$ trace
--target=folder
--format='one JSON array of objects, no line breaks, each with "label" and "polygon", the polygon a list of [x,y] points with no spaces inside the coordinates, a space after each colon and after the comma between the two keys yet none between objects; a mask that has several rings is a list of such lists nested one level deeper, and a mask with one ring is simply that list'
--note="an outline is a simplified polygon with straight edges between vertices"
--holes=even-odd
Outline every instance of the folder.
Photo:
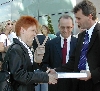
[{"label": "folder", "polygon": [[57,72],[58,76],[58,78],[83,78],[87,77],[87,74],[85,73],[69,73],[61,72]]}]

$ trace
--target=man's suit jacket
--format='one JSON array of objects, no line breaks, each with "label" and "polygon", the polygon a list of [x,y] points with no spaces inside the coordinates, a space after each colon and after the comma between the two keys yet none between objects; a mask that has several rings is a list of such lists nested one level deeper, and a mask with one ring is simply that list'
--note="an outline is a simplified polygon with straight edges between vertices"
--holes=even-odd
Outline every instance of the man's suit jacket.
[{"label": "man's suit jacket", "polygon": [[[98,23],[97,23],[93,31],[90,41],[87,53],[87,60],[89,68],[89,69],[91,73],[92,78],[90,80],[86,81],[84,81],[86,85],[87,84],[84,88],[88,88],[88,90],[83,90],[80,88],[77,87],[79,86],[78,82],[81,82],[77,79],[73,79],[73,88],[74,90],[72,91],[100,91],[100,24]],[[78,37],[77,45],[75,46],[77,46],[73,54],[70,58],[67,64],[61,67],[62,68],[57,68],[56,71],[68,71],[66,72],[70,71],[79,72],[78,68],[79,60],[80,56],[83,43],[84,39],[85,31],[81,33],[80,33]]]},{"label": "man's suit jacket", "polygon": [[[47,67],[54,68],[60,67],[62,64],[62,51],[61,44],[61,40],[60,36],[57,37],[49,41],[48,42],[45,47],[45,49],[46,47],[45,52],[42,64],[42,70],[46,71],[47,69]],[[52,91],[70,91],[72,90],[68,90],[72,87],[68,88],[67,88],[71,81],[69,81],[65,79],[61,79],[57,81],[59,82],[55,85],[49,85],[49,89],[47,90]],[[70,49],[70,51],[69,55],[71,55],[76,46],[76,43],[77,39],[75,37],[71,36]]]},{"label": "man's suit jacket", "polygon": [[[42,66],[42,70],[43,68],[45,72],[47,69],[47,67],[54,68],[60,67],[62,64],[62,53],[61,42],[61,38],[59,37],[57,37],[53,39],[48,42],[45,47],[45,52],[42,64],[43,64]],[[71,55],[76,46],[76,43],[77,39],[76,38],[72,36],[71,38],[70,47],[69,55]]]}]

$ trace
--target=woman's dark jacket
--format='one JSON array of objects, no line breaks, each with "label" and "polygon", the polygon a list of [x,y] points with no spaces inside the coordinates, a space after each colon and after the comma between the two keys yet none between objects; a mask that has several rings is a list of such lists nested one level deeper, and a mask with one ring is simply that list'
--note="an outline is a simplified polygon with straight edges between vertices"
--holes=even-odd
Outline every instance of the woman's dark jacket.
[{"label": "woman's dark jacket", "polygon": [[7,52],[9,56],[8,59],[6,55],[5,60],[9,59],[8,60],[9,66],[9,70],[11,73],[11,82],[13,86],[15,89],[15,91],[34,91],[34,87],[35,85],[33,84],[38,83],[47,83],[49,79],[48,74],[44,72],[35,72],[34,69],[34,62],[32,63],[29,56],[28,51],[18,39],[14,39],[14,43],[12,47],[11,45],[12,48]]}]

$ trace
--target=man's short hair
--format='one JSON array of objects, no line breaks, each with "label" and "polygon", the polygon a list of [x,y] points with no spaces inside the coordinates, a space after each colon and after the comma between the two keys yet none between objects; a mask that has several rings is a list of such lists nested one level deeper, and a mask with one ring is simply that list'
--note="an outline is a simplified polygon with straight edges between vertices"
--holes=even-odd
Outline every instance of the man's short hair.
[{"label": "man's short hair", "polygon": [[82,13],[86,16],[88,16],[90,13],[93,17],[92,16],[92,20],[96,20],[97,16],[96,15],[96,8],[93,3],[88,0],[83,0],[83,1],[79,3],[74,7],[72,11],[75,13],[77,13],[77,11],[82,10]]},{"label": "man's short hair", "polygon": [[68,19],[70,18],[71,19],[73,24],[74,24],[73,19],[72,17],[66,14],[63,15],[59,18],[58,23],[59,23],[61,18]]}]

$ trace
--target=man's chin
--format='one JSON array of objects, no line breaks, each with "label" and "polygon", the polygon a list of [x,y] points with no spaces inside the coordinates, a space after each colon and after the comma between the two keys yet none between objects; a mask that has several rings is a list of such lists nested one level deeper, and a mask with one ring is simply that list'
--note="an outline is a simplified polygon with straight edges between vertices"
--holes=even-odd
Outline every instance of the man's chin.
[{"label": "man's chin", "polygon": [[63,35],[64,38],[67,38],[67,35]]}]

